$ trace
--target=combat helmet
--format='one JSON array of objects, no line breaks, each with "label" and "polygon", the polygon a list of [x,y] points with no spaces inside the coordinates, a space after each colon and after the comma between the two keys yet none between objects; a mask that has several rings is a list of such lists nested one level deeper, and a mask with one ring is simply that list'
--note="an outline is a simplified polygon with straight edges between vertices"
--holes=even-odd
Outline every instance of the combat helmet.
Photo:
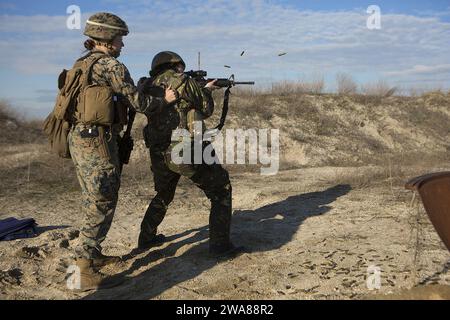
[{"label": "combat helmet", "polygon": [[152,76],[159,72],[163,67],[180,63],[185,67],[186,67],[186,65],[184,61],[177,53],[169,51],[164,51],[159,53],[153,58],[150,75],[151,74]]},{"label": "combat helmet", "polygon": [[85,29],[84,34],[85,35],[96,40],[101,40],[105,41],[110,42],[117,36],[124,36],[128,35],[129,31],[127,24],[123,20],[117,16],[113,14],[104,12],[100,12],[95,14],[88,19],[86,25]]}]

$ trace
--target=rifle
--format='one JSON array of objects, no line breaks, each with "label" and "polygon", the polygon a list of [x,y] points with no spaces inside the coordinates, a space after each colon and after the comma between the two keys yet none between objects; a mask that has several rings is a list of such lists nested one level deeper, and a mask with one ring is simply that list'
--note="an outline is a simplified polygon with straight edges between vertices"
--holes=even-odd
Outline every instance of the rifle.
[{"label": "rifle", "polygon": [[217,127],[211,131],[220,131],[224,127],[229,108],[229,97],[231,93],[231,88],[237,85],[255,85],[255,82],[239,82],[235,81],[234,75],[227,79],[226,78],[210,79],[212,78],[206,79],[207,75],[207,72],[203,70],[199,70],[195,71],[192,70],[184,73],[193,79],[202,87],[203,87],[208,83],[212,81],[216,80],[215,86],[222,88],[227,88],[224,95],[224,99],[222,113],[220,121]]},{"label": "rifle", "polygon": [[[207,71],[201,70],[196,71],[190,70],[192,71],[185,72],[186,75],[192,78],[199,83],[200,86],[203,87],[209,82],[216,80],[217,79],[214,79],[210,78],[206,79],[207,75]],[[234,75],[231,75],[231,77],[227,79],[225,78],[220,78],[216,81],[215,86],[222,88],[235,87],[233,86],[240,85],[255,85],[255,82],[239,82],[235,81],[235,79]]]},{"label": "rifle", "polygon": [[131,132],[135,118],[136,114],[135,110],[129,107],[128,116],[128,121],[126,130],[123,136],[119,139],[118,146],[119,150],[120,170],[122,172],[123,167],[125,164],[129,164],[131,153],[134,147],[134,141],[131,136]]}]

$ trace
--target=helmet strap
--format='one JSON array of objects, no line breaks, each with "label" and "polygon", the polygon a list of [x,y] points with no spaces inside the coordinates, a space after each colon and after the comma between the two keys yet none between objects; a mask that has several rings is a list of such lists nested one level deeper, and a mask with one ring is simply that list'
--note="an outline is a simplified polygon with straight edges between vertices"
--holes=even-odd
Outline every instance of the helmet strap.
[{"label": "helmet strap", "polygon": [[94,40],[97,47],[98,46],[103,47],[107,49],[107,52],[104,52],[116,58],[119,56],[114,49],[111,43],[106,41],[98,40]]},{"label": "helmet strap", "polygon": [[113,49],[112,44],[106,41],[96,40],[94,40],[96,45],[105,47],[110,50],[112,50]]}]

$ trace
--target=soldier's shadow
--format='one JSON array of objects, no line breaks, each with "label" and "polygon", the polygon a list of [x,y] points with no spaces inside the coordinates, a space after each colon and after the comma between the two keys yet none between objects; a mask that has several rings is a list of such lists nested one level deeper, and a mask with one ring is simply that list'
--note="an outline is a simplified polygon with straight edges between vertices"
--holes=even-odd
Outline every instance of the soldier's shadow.
[{"label": "soldier's shadow", "polygon": [[[135,260],[130,268],[119,275],[131,278],[121,286],[107,290],[97,291],[83,298],[88,299],[152,299],[169,289],[186,281],[194,278],[217,265],[218,261],[207,256],[208,250],[208,226],[187,231],[171,237],[172,242],[167,247],[150,251],[145,257]],[[259,252],[275,250],[290,242],[302,223],[309,217],[325,214],[331,209],[330,204],[340,197],[349,193],[352,188],[348,185],[338,185],[322,191],[303,194],[289,197],[282,201],[267,205],[255,210],[235,211],[233,216],[232,239],[236,244],[245,246],[247,252]],[[139,274],[132,276],[140,269],[161,259],[162,262]],[[192,247],[177,257],[176,252],[184,246],[193,244]],[[191,235],[189,238],[175,242],[175,240]]]}]

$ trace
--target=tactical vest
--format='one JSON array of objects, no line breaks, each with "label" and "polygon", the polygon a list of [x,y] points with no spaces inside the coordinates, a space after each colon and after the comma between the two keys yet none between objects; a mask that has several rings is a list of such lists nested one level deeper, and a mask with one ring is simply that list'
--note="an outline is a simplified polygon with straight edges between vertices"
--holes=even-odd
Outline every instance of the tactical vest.
[{"label": "tactical vest", "polygon": [[192,107],[189,102],[189,101],[185,99],[185,90],[188,78],[187,76],[183,74],[177,73],[171,70],[168,70],[154,79],[152,83],[155,86],[166,88],[170,87],[177,92],[180,98],[174,106],[174,109],[178,112],[179,124],[176,126],[179,128],[187,129],[187,113]]},{"label": "tactical vest", "polygon": [[201,107],[202,101],[194,101],[194,98],[189,96],[186,92],[186,87],[190,78],[182,73],[177,73],[172,70],[168,70],[163,73],[155,77],[152,82],[152,85],[161,87],[168,88],[169,86],[177,92],[179,97],[178,101],[170,108],[178,114],[169,111],[166,115],[162,114],[155,115],[154,117],[150,117],[149,121],[151,126],[157,127],[161,130],[168,129],[170,128],[170,131],[177,129],[186,129],[193,134],[193,125],[194,121],[203,121],[203,116],[195,109]]},{"label": "tactical vest", "polygon": [[71,158],[67,139],[69,131],[74,124],[81,123],[106,126],[111,126],[116,123],[123,125],[127,123],[127,107],[116,99],[111,87],[91,85],[90,81],[93,65],[106,54],[95,54],[90,54],[78,60],[70,70],[63,70],[58,79],[58,93],[53,111],[48,116],[44,122],[43,129],[49,140],[50,145],[53,152],[64,158]]},{"label": "tactical vest", "polygon": [[127,125],[127,106],[120,102],[118,97],[110,86],[103,86],[91,83],[92,68],[102,58],[106,55],[94,53],[85,59],[77,61],[74,68],[80,65],[83,74],[82,83],[78,97],[76,107],[73,114],[75,122],[91,125],[111,126],[114,124]]}]

